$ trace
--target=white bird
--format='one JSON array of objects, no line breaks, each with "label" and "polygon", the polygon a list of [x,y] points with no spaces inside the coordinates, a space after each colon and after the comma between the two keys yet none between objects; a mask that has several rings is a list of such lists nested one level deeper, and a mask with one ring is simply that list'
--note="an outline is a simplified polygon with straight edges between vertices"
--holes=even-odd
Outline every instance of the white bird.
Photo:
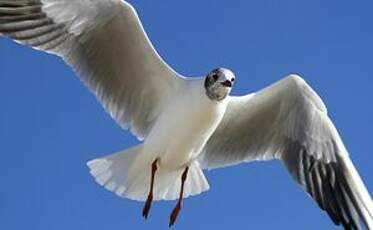
[{"label": "white bird", "polygon": [[337,131],[327,114],[327,109],[319,97],[301,77],[292,75],[258,92],[239,97],[229,95],[235,79],[234,75],[229,69],[220,68],[213,70],[204,77],[194,78],[185,78],[170,68],[159,56],[150,42],[133,7],[124,0],[0,0],[0,33],[18,42],[62,57],[76,72],[116,121],[124,128],[128,128],[143,142],[132,148],[103,158],[90,161],[88,165],[97,182],[120,196],[145,202],[143,217],[147,217],[153,200],[179,200],[170,217],[170,226],[174,224],[181,207],[182,198],[195,195],[210,189],[202,170],[223,167],[249,161],[278,159],[282,161],[294,178],[316,201],[320,207],[327,212],[335,224],[342,224],[345,229],[373,229],[373,207],[371,197],[359,176]]}]

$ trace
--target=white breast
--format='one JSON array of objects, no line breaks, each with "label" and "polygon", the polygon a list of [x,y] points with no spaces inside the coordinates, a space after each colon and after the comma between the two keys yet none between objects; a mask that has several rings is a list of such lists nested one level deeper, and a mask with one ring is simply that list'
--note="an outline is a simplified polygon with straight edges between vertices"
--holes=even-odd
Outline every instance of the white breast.
[{"label": "white breast", "polygon": [[202,80],[191,80],[188,86],[179,90],[177,95],[171,100],[169,104],[161,115],[144,143],[144,150],[149,157],[160,159],[160,164],[165,167],[173,168],[177,168],[189,163],[192,160],[196,158],[222,119],[225,111],[227,102],[224,100],[220,102],[210,100],[205,93]]}]

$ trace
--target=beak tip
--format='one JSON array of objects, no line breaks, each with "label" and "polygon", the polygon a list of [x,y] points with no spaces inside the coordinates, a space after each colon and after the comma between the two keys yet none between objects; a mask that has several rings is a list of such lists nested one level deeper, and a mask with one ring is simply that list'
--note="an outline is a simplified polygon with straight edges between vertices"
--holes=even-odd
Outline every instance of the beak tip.
[{"label": "beak tip", "polygon": [[232,85],[231,81],[227,80],[221,83],[221,84],[226,87],[232,87]]}]

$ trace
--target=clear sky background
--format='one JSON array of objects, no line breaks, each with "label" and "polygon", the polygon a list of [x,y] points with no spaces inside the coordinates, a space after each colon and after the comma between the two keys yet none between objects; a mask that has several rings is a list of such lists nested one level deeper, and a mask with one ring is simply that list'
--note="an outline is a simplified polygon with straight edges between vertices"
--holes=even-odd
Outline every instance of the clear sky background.
[{"label": "clear sky background", "polygon": [[[238,1],[218,0],[191,0],[185,1],[163,0],[132,0],[154,45],[167,62],[178,71],[187,76],[203,76],[213,68],[221,66],[232,68],[237,77],[234,94],[239,95],[258,90],[280,79],[290,73],[298,73],[318,92],[328,106],[330,114],[350,152],[352,158],[370,191],[373,192],[372,122],[373,112],[373,28],[372,1],[319,0],[311,1],[285,0],[242,0]],[[60,59],[19,45],[0,37],[0,182],[0,229],[12,230],[33,229],[63,230],[102,229],[167,229],[169,216],[175,202],[154,203],[149,220],[143,221],[141,214],[143,204],[118,197],[96,184],[89,174],[85,164],[88,160],[134,146],[138,141],[127,131],[122,131],[103,110],[100,105],[73,73]],[[174,229],[336,229],[330,220],[290,177],[279,161],[264,163],[253,163],[207,172],[207,176],[211,187],[210,191],[185,200],[184,207]]]}]

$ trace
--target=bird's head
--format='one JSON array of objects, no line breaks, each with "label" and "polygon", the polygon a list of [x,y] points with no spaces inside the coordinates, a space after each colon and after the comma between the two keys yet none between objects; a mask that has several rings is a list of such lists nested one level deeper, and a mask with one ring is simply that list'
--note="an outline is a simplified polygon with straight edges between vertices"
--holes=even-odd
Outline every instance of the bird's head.
[{"label": "bird's head", "polygon": [[233,85],[235,80],[235,76],[233,72],[228,69],[222,68],[219,68],[212,70],[205,78],[204,86],[206,91],[206,94],[211,100],[220,101],[227,97],[229,94]]}]

